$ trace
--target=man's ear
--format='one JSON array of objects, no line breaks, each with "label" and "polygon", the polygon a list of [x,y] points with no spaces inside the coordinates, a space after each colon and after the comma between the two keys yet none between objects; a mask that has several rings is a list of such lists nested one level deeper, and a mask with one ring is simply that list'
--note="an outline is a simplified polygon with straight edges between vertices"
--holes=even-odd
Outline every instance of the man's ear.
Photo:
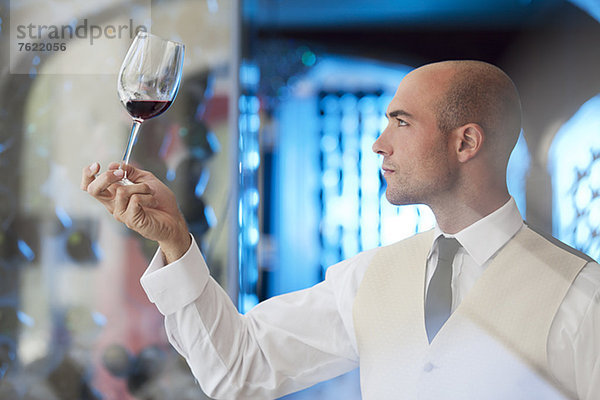
[{"label": "man's ear", "polygon": [[457,147],[457,158],[459,162],[466,162],[476,156],[481,149],[484,141],[484,133],[483,128],[479,125],[474,123],[470,123],[460,127],[455,130]]}]

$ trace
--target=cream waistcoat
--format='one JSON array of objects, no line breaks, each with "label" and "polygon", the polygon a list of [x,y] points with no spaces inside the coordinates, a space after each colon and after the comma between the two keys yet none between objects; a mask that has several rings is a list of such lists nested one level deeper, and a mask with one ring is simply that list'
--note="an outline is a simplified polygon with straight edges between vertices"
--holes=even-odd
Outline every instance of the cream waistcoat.
[{"label": "cream waistcoat", "polygon": [[552,380],[548,371],[546,346],[549,329],[559,306],[576,276],[587,261],[556,246],[525,226],[520,232],[501,249],[429,346],[424,323],[424,298],[425,262],[433,239],[431,231],[380,249],[369,266],[358,290],[353,307],[353,315],[361,368],[361,389],[364,400],[404,399],[450,399],[471,400],[562,399],[566,398]]}]

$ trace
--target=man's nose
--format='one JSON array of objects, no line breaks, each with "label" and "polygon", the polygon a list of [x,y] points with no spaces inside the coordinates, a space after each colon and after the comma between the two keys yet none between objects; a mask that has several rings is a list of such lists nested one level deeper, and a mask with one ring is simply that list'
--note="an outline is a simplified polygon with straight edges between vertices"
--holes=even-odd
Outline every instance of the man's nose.
[{"label": "man's nose", "polygon": [[372,146],[372,151],[379,155],[388,156],[391,154],[391,148],[387,143],[385,137],[385,135],[386,131],[384,130],[377,139]]}]

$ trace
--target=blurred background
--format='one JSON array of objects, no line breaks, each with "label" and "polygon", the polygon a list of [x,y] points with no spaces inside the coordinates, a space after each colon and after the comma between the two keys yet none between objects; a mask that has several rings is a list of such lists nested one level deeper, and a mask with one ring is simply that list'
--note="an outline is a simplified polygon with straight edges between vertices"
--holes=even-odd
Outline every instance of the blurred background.
[{"label": "blurred background", "polygon": [[[514,79],[523,99],[524,122],[522,134],[510,161],[508,183],[525,220],[595,258],[600,258],[600,3],[596,0],[400,0],[396,1],[164,0],[85,2],[81,0],[0,0],[0,399],[204,399],[186,364],[167,343],[161,315],[147,300],[138,282],[157,246],[124,228],[79,188],[81,170],[96,160],[103,166],[121,159],[132,122],[115,93],[117,74],[136,25],[187,45],[182,84],[176,101],[164,115],[144,123],[132,156],[135,164],[153,172],[174,190],[191,230],[204,253],[212,273],[244,313],[264,298],[313,285],[323,279],[327,267],[358,252],[402,239],[433,226],[432,212],[425,206],[393,207],[386,203],[378,158],[370,149],[385,123],[385,109],[402,77],[418,65],[446,59],[477,59],[495,63]],[[290,396],[285,399],[360,399],[357,371]],[[90,26],[127,27],[121,37],[92,38]],[[18,43],[65,43],[65,50],[33,51]],[[57,38],[50,27],[70,27],[81,35]]]}]

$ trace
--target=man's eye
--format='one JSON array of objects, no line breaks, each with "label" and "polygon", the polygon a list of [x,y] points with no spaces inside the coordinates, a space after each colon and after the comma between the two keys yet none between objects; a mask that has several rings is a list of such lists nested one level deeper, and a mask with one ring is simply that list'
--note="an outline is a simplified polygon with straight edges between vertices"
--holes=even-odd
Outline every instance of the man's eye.
[{"label": "man's eye", "polygon": [[401,119],[397,118],[396,121],[397,119],[397,125],[400,126],[407,126],[408,124],[407,122]]}]

